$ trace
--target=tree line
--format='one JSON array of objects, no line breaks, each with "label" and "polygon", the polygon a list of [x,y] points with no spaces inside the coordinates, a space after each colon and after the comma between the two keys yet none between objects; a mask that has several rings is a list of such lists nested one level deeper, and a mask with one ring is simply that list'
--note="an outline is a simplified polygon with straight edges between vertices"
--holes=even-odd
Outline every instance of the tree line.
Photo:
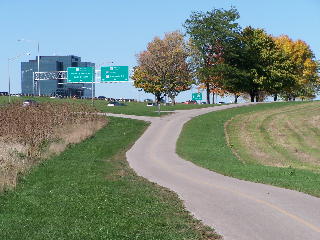
[{"label": "tree line", "polygon": [[148,44],[147,49],[137,55],[137,65],[134,69],[133,77],[135,86],[155,95],[159,102],[165,95],[173,100],[182,91],[188,90],[194,84],[206,91],[209,104],[211,94],[213,104],[215,95],[233,94],[236,103],[239,96],[248,97],[252,101],[262,101],[268,96],[273,96],[275,101],[280,97],[286,100],[305,99],[313,99],[319,90],[320,81],[319,74],[319,63],[315,58],[314,54],[307,43],[301,40],[293,40],[285,34],[277,37],[268,34],[264,29],[249,27],[242,28],[237,22],[240,16],[237,10],[233,7],[228,10],[220,9],[215,9],[205,12],[193,12],[184,24],[185,34],[178,31],[166,33],[163,39],[156,37]]}]

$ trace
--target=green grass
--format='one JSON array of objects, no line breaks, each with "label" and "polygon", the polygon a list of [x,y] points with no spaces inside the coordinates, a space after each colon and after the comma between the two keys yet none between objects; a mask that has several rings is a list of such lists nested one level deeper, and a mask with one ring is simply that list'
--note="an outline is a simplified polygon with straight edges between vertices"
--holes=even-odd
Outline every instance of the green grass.
[{"label": "green grass", "polygon": [[[102,101],[96,101],[95,104],[96,107],[103,112],[107,112],[118,113],[133,115],[155,116],[159,116],[158,113],[158,108],[157,106],[149,107],[146,106],[146,103],[124,103],[128,106],[114,107],[110,107],[106,106],[106,103]],[[161,111],[170,111],[181,110],[196,109],[200,108],[211,107],[215,105],[209,104],[180,104],[182,103],[171,106],[162,106],[161,104]],[[161,112],[161,115],[164,115],[169,114],[165,112]]]},{"label": "green grass", "polygon": [[[0,106],[3,105],[8,104],[8,97],[6,96],[0,96]],[[16,97],[12,97],[12,100],[15,101],[16,101],[17,98]]]},{"label": "green grass", "polygon": [[191,161],[200,166],[220,173],[229,176],[250,181],[264,183],[296,190],[320,197],[320,174],[311,171],[286,167],[281,168],[268,166],[250,162],[244,163],[238,160],[226,142],[224,129],[224,125],[226,121],[239,114],[247,114],[258,111],[261,111],[302,104],[301,102],[292,102],[288,103],[269,103],[214,112],[197,117],[186,123],[177,143],[177,153],[185,159]]},{"label": "green grass", "polygon": [[230,121],[229,120],[225,130],[229,138],[229,142],[241,160],[245,162],[253,162],[260,163],[264,165],[283,166],[289,166],[314,171],[320,173],[320,140],[319,135],[313,131],[319,126],[320,108],[320,102],[311,102],[306,104],[290,106],[284,108],[280,108],[257,112],[255,113],[238,115]]},{"label": "green grass", "polygon": [[92,137],[79,144],[73,145],[61,154],[50,159],[33,168],[29,174],[21,178],[17,188],[0,194],[0,239],[12,240],[27,239],[91,239],[130,240],[137,239],[141,240],[180,239],[214,239],[212,231],[195,220],[186,212],[176,194],[138,177],[128,165],[125,159],[125,152],[144,130],[148,124],[140,121],[116,118],[110,118],[108,125],[99,131]]},{"label": "green grass", "polygon": [[[94,105],[99,111],[103,112],[107,112],[119,114],[123,114],[143,116],[152,116],[156,117],[160,115],[158,115],[158,110],[157,106],[147,107],[147,103],[137,102],[132,102],[124,103],[128,106],[124,106],[108,107],[107,105],[107,101],[103,100],[94,100]],[[33,99],[40,102],[48,101],[55,102],[66,102],[79,103],[83,103],[91,105],[92,103],[91,99],[51,99],[47,97],[12,97],[12,101],[23,101],[23,99]],[[161,106],[161,111],[165,111],[184,110],[199,108],[204,108],[214,106],[213,104],[177,104],[173,106]],[[0,103],[8,103],[8,97],[0,97]],[[166,112],[161,112],[161,116],[169,114]]]}]

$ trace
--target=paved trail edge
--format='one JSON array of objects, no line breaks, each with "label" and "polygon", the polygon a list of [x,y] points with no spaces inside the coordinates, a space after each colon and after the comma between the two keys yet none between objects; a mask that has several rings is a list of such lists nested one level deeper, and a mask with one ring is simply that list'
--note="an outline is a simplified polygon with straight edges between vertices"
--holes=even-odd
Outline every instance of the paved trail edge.
[{"label": "paved trail edge", "polygon": [[[196,218],[201,220],[207,225],[214,227],[219,234],[223,235],[225,240],[299,240],[303,239],[314,240],[320,240],[320,199],[303,193],[262,184],[254,183],[227,177],[197,166],[179,157],[176,153],[176,142],[184,124],[192,118],[199,115],[214,111],[249,105],[250,104],[237,104],[201,109],[178,111],[171,115],[160,118],[125,116],[121,116],[143,120],[151,122],[150,126],[127,153],[127,159],[131,167],[140,175],[151,181],[175,191],[184,202],[185,206]],[[120,116],[116,114],[106,114],[114,116]]]}]

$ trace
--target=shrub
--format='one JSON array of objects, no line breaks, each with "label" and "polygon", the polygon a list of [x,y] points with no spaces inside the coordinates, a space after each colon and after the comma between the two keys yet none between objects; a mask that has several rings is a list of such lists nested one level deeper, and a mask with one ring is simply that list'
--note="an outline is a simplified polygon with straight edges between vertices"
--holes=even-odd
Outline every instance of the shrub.
[{"label": "shrub", "polygon": [[[64,103],[45,103],[23,107],[20,103],[16,103],[0,108],[0,142],[2,147],[0,153],[0,190],[6,186],[14,186],[17,178],[18,174],[23,172],[31,166],[36,163],[43,157],[48,155],[45,150],[51,149],[55,149],[59,152],[65,148],[67,144],[78,142],[91,135],[98,129],[102,127],[106,122],[106,118],[95,114],[95,109],[87,105]],[[57,144],[58,141],[62,141],[58,151]],[[82,134],[79,134],[79,127],[81,130]]]}]

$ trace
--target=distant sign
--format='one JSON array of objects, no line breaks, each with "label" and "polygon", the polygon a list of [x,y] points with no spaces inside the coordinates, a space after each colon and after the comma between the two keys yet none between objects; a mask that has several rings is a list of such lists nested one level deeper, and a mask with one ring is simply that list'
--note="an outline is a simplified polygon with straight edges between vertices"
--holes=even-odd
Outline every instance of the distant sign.
[{"label": "distant sign", "polygon": [[128,66],[109,66],[107,67],[101,67],[101,82],[122,81],[128,81],[129,79],[129,70]]},{"label": "distant sign", "polygon": [[192,100],[202,100],[202,93],[192,93]]},{"label": "distant sign", "polygon": [[67,82],[70,83],[89,83],[94,81],[94,76],[95,76],[93,67],[69,67],[67,70]]}]

